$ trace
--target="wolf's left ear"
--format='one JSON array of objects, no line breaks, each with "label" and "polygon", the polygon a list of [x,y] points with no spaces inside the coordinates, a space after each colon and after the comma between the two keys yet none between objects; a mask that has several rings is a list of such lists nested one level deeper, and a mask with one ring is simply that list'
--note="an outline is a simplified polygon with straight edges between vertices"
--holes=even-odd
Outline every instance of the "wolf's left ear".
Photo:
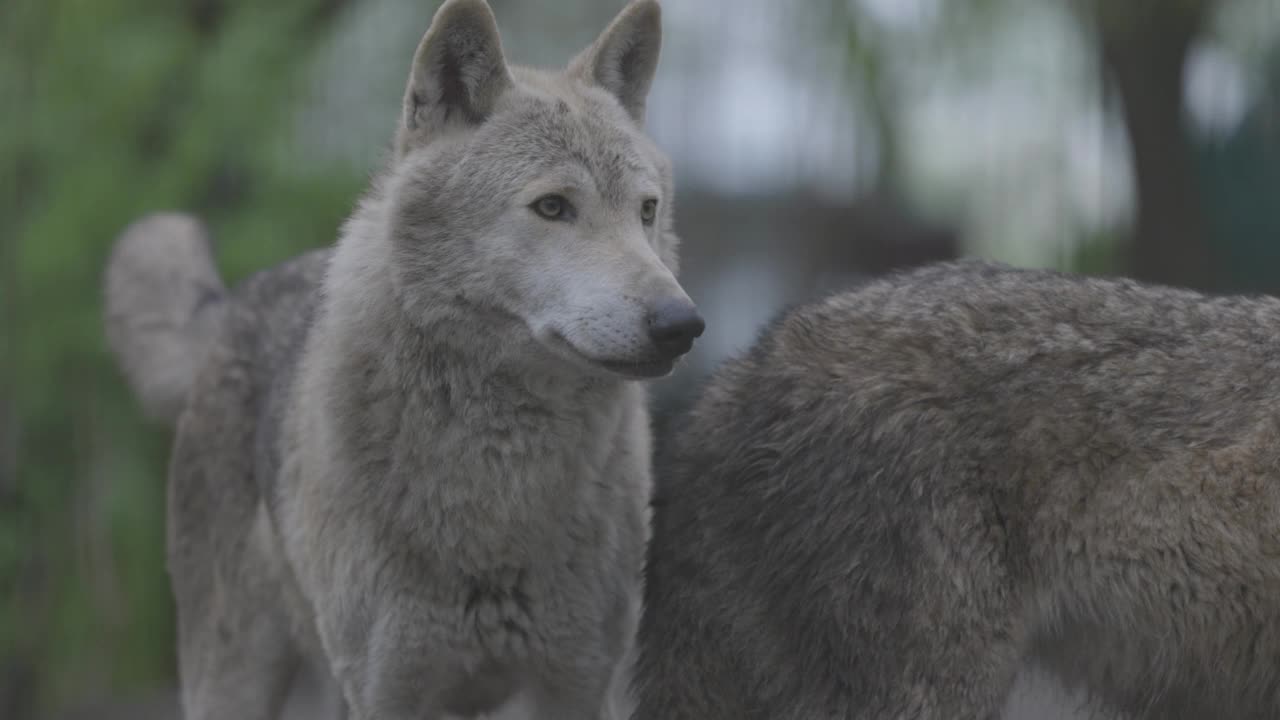
[{"label": "wolf's left ear", "polygon": [[657,0],[636,0],[627,6],[592,45],[569,64],[570,74],[602,87],[614,95],[637,123],[643,123],[647,96],[655,73],[661,46],[661,9]]},{"label": "wolf's left ear", "polygon": [[400,153],[451,125],[478,125],[492,112],[500,95],[514,84],[504,58],[495,18],[485,0],[447,0],[439,9],[415,53],[405,94],[403,116],[397,142]]}]

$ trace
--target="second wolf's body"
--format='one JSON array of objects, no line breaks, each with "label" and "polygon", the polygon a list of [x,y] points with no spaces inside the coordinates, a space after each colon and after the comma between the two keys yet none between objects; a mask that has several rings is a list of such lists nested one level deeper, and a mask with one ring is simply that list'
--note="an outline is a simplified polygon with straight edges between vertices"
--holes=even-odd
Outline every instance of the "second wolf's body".
[{"label": "second wolf's body", "polygon": [[639,662],[639,720],[980,719],[996,718],[1023,662],[1034,662],[1124,717],[1264,720],[1280,716],[1280,299],[1216,297],[1138,284],[964,261],[892,277],[786,314],[745,356],[721,369],[659,460]]},{"label": "second wolf's body", "polygon": [[169,568],[177,605],[182,702],[190,720],[265,720],[276,715],[294,665],[309,654],[330,671],[356,720],[419,720],[509,712],[542,720],[597,720],[626,714],[627,662],[638,617],[650,487],[650,435],[641,379],[666,374],[702,330],[702,320],[676,280],[669,163],[642,131],[644,104],[660,45],[659,8],[652,0],[632,2],[592,46],[559,74],[507,66],[493,16],[484,0],[449,0],[439,9],[413,60],[392,156],[344,228],[334,249],[296,258],[226,293],[213,269],[201,227],[189,218],[164,214],[136,223],[119,240],[107,272],[108,336],[136,390],[153,415],[178,420],[168,492]]}]

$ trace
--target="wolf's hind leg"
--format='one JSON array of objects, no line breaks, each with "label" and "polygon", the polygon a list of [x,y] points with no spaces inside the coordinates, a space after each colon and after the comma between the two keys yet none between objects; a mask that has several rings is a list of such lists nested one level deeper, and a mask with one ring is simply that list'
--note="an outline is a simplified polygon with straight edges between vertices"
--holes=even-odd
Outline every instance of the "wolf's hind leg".
[{"label": "wolf's hind leg", "polygon": [[185,720],[274,720],[278,718],[288,694],[291,679],[299,665],[299,658],[285,625],[259,608],[228,604],[216,607],[225,598],[219,598],[212,613],[183,618],[183,610],[179,608],[179,669],[182,687],[181,696]]},{"label": "wolf's hind leg", "polygon": [[[254,474],[257,389],[238,365],[226,364],[235,371],[201,373],[179,424],[171,459],[167,498],[167,564],[177,609],[179,679],[185,720],[276,720],[299,662],[287,613],[276,543]],[[220,355],[209,362],[230,363]]]},{"label": "wolf's hind leg", "polygon": [[302,659],[277,596],[273,597],[274,583],[267,564],[249,541],[220,564],[198,562],[172,571],[178,615],[178,661],[185,720],[274,720],[279,717],[290,690],[291,680],[300,668]]}]

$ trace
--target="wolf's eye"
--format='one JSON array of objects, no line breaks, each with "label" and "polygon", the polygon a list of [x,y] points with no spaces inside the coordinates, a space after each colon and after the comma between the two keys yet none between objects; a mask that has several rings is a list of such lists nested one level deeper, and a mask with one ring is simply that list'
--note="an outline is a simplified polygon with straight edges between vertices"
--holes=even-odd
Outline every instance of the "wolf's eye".
[{"label": "wolf's eye", "polygon": [[548,220],[566,220],[569,216],[571,207],[567,199],[559,195],[551,194],[537,199],[530,207],[540,216]]},{"label": "wolf's eye", "polygon": [[656,217],[657,206],[658,202],[656,199],[647,199],[642,203],[641,216],[642,222],[647,225],[652,223]]}]

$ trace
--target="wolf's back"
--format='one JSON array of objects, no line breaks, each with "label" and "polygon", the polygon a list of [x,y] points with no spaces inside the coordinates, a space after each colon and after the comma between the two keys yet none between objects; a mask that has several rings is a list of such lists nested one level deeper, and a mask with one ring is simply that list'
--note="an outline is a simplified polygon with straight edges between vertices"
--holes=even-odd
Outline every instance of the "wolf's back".
[{"label": "wolf's back", "polygon": [[149,215],[128,226],[117,239],[105,271],[105,327],[107,341],[146,413],[153,418],[172,424],[185,404],[187,395],[225,311],[227,291],[214,265],[207,231],[197,219],[176,212]]}]

